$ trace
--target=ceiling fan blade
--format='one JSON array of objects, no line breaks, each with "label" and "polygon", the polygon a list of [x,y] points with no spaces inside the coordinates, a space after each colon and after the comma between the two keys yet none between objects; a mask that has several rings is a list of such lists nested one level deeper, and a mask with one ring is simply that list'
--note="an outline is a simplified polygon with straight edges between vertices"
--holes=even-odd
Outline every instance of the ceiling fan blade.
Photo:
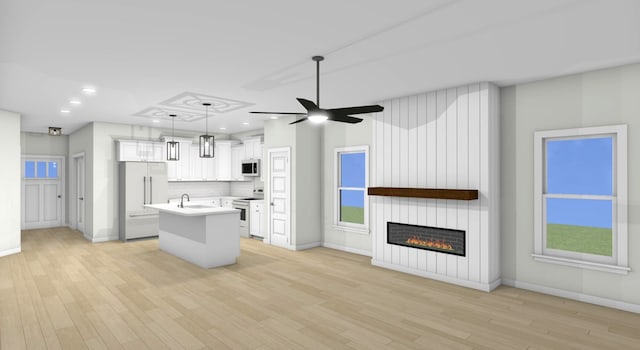
[{"label": "ceiling fan blade", "polygon": [[290,123],[289,124],[289,125],[294,124],[307,120],[307,117],[303,118],[302,118]]},{"label": "ceiling fan blade", "polygon": [[354,124],[362,122],[363,119],[349,116],[348,115],[332,113],[328,118],[328,120],[329,120]]},{"label": "ceiling fan blade", "polygon": [[377,105],[367,105],[365,106],[359,106],[340,108],[330,109],[326,110],[328,111],[342,115],[347,115],[360,114],[380,112],[384,110],[384,107]]},{"label": "ceiling fan blade", "polygon": [[300,98],[297,98],[298,102],[308,111],[313,111],[321,109],[313,102],[309,100]]},{"label": "ceiling fan blade", "polygon": [[252,111],[249,113],[256,114],[273,114],[292,115],[306,115],[306,113],[287,112],[270,112],[256,111]]}]

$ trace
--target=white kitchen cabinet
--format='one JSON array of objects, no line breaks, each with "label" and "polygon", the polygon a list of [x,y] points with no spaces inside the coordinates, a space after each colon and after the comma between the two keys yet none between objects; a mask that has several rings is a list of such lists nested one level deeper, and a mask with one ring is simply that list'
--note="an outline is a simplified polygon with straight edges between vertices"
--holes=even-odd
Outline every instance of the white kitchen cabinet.
[{"label": "white kitchen cabinet", "polygon": [[217,180],[222,181],[228,181],[232,180],[231,160],[232,160],[231,154],[233,141],[223,140],[219,141],[216,141],[215,148],[215,152]]},{"label": "white kitchen cabinet", "polygon": [[262,159],[262,143],[261,138],[252,138],[251,139],[247,139],[243,140],[245,153],[244,159]]},{"label": "white kitchen cabinet", "polygon": [[216,158],[200,158],[202,161],[202,176],[203,180],[208,181],[212,181],[217,180],[216,162],[217,164]]},{"label": "white kitchen cabinet", "polygon": [[244,158],[244,145],[238,145],[233,147],[232,146],[231,157],[231,174],[232,180],[241,181],[245,180],[242,174],[242,161]]},{"label": "white kitchen cabinet", "polygon": [[189,171],[188,180],[199,181],[203,180],[203,162],[204,158],[199,158],[199,144],[191,144],[190,147]]},{"label": "white kitchen cabinet", "polygon": [[185,181],[190,180],[191,174],[190,166],[191,162],[191,140],[181,139],[174,139],[179,142],[179,161],[170,161],[166,160],[166,142],[172,139],[165,138],[165,142],[163,146],[163,160],[165,160],[167,164],[167,173],[169,181]]},{"label": "white kitchen cabinet", "polygon": [[164,160],[163,153],[163,142],[162,142],[131,140],[116,140],[117,156],[117,161],[129,161],[152,162],[160,162]]},{"label": "white kitchen cabinet", "polygon": [[249,218],[250,222],[249,227],[250,225],[250,235],[260,237],[264,237],[263,229],[262,224],[263,218],[264,200],[249,200],[250,205],[249,212],[250,210]]}]

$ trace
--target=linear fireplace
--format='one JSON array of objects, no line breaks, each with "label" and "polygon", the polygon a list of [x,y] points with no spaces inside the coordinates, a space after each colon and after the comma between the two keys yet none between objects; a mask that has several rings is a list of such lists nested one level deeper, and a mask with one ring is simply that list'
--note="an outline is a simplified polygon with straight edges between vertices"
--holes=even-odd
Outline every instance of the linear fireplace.
[{"label": "linear fireplace", "polygon": [[461,256],[466,256],[466,231],[460,230],[450,229],[426,226],[412,225],[393,222],[387,222],[387,243],[409,247],[434,251]]}]

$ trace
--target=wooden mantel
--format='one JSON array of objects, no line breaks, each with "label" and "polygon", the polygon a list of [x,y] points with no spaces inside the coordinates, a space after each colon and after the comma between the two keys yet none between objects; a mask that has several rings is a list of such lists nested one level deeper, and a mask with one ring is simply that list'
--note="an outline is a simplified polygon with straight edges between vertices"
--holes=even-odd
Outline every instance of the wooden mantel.
[{"label": "wooden mantel", "polygon": [[421,188],[411,188],[389,187],[368,187],[368,195],[383,196],[408,197],[417,198],[431,198],[438,199],[461,200],[474,200],[478,199],[478,190],[460,189],[443,189]]}]

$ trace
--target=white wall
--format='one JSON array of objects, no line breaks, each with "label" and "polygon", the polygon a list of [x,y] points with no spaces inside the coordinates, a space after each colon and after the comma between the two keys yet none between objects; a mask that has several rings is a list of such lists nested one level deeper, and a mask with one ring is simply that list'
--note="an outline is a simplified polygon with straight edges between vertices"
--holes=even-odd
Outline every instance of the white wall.
[{"label": "white wall", "polygon": [[[323,223],[324,229],[323,244],[328,247],[334,248],[366,255],[371,255],[372,240],[370,234],[356,233],[336,229],[334,223],[335,199],[334,177],[336,172],[334,158],[335,149],[350,146],[360,146],[364,145],[371,146],[372,138],[372,128],[373,120],[371,115],[365,115],[362,122],[357,124],[335,123],[330,122],[325,125],[323,135],[323,204],[324,218]],[[371,167],[368,174],[371,178]],[[370,214],[370,220],[374,219]]]},{"label": "white wall", "polygon": [[0,256],[17,253],[21,251],[20,210],[21,196],[21,158],[20,135],[20,115],[16,113],[0,110],[0,141],[2,145],[0,155],[0,162],[4,168],[0,172],[0,182],[3,188],[0,203],[0,250]]},{"label": "white wall", "polygon": [[[383,103],[385,111],[377,113],[373,125],[373,149],[371,159],[370,187],[408,187],[462,189],[478,189],[479,200],[466,201],[370,196],[371,205],[372,264],[483,290],[491,290],[500,283],[499,179],[499,161],[498,88],[490,84],[480,83],[388,100]],[[462,230],[466,231],[467,248],[465,257],[387,244],[386,225],[388,221]]]},{"label": "white wall", "polygon": [[296,170],[297,178],[291,183],[295,183],[297,208],[296,223],[296,234],[293,241],[298,248],[322,245],[322,234],[323,212],[322,201],[323,193],[321,180],[322,176],[321,166],[322,160],[322,132],[324,125],[318,125],[307,122],[287,126],[296,130],[296,157],[292,165]]},{"label": "white wall", "polygon": [[[640,188],[634,180],[640,177],[640,160],[637,156],[640,145],[640,64],[625,66],[518,85],[502,89],[502,154],[502,221],[503,237],[502,252],[503,260],[502,269],[503,279],[510,284],[614,306],[616,302],[630,303],[640,310],[640,234],[640,218],[637,214],[640,203]],[[537,262],[532,257],[534,240],[533,195],[533,133],[539,130],[587,127],[614,124],[628,124],[628,189],[629,221],[628,230],[629,252],[629,265],[632,270],[627,276]]]},{"label": "white wall", "polygon": [[46,133],[21,132],[20,137],[22,154],[33,155],[52,155],[67,156],[68,152],[68,135],[55,136],[51,136]]},{"label": "white wall", "polygon": [[173,199],[180,198],[183,193],[189,194],[190,198],[192,199],[200,197],[213,197],[230,195],[230,183],[221,181],[191,182],[184,181],[174,182],[173,181],[168,183],[168,199]]}]

